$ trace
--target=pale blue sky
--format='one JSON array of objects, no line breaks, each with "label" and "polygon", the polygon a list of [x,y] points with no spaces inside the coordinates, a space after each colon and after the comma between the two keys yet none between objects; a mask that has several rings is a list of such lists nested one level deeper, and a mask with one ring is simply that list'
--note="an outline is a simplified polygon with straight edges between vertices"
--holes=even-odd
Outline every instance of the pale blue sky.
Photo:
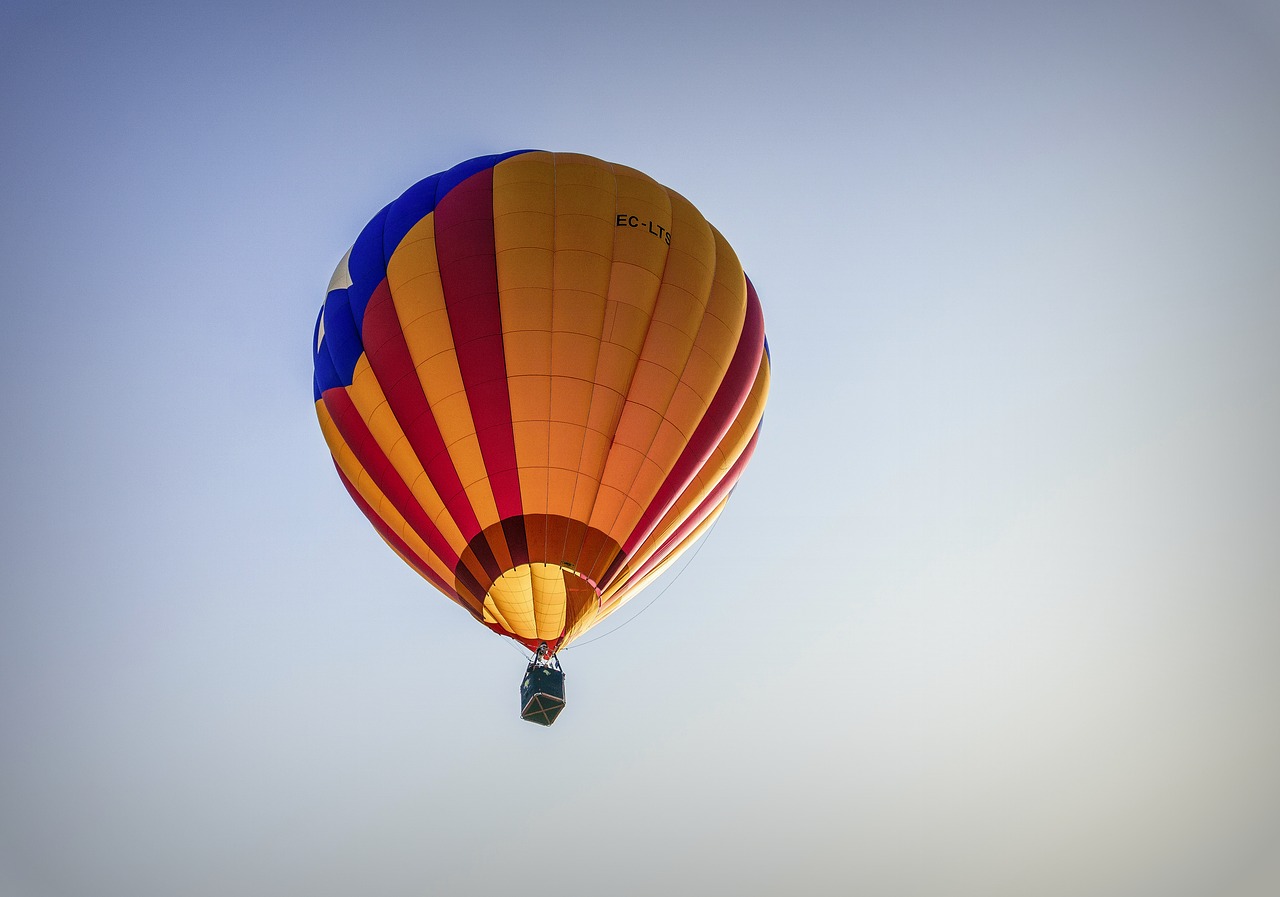
[{"label": "pale blue sky", "polygon": [[[679,4],[225,4],[198,6],[9,2],[0,13],[0,268],[6,276],[0,479],[0,894],[27,897],[484,896],[551,886],[562,895],[866,895],[870,897],[1270,897],[1280,882],[1280,176],[1280,13],[1272,3]],[[312,411],[308,339],[332,267],[373,212],[416,180],[471,156],[520,147],[585,152],[641,169],[690,198],[734,245],[763,299],[775,374],[761,445],[726,514],[695,559],[654,605],[613,637],[565,652],[570,706],[550,730],[517,719],[521,655],[434,593],[380,543],[336,479]]]}]

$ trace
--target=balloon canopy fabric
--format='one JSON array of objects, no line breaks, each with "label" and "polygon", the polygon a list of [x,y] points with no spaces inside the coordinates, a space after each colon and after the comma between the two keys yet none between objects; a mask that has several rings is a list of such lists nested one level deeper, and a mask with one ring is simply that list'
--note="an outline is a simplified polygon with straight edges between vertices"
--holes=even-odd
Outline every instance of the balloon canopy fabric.
[{"label": "balloon canopy fabric", "polygon": [[770,366],[759,299],[731,247],[687,200],[638,171],[579,154],[521,151],[473,159],[417,183],[371,219],[333,275],[313,336],[315,408],[344,487],[387,544],[425,579],[490,629],[534,649],[545,641],[552,654],[597,624],[653,580],[715,521],[755,449],[768,388]]}]

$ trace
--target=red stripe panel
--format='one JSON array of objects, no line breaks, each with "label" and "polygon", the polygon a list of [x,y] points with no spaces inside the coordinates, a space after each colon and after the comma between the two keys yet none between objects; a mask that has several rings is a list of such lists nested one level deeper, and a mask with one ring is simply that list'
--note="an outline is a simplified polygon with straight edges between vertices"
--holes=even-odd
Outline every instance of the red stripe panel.
[{"label": "red stripe panel", "polygon": [[760,433],[761,427],[757,426],[756,430],[740,457],[710,493],[697,508],[638,570],[627,577],[628,581],[637,580],[645,575],[662,562],[675,547],[697,528],[723,499],[730,493],[739,480],[754,452]]},{"label": "red stripe panel", "polygon": [[436,250],[449,320],[460,369],[486,469],[501,520],[523,514],[507,383],[498,290],[493,225],[492,168],[471,176],[453,188],[435,207]]},{"label": "red stripe panel", "polygon": [[424,394],[403,334],[388,284],[385,278],[373,292],[363,320],[363,337],[369,362],[395,416],[430,480],[465,539],[471,540],[481,528],[458,475]]},{"label": "red stripe panel", "polygon": [[376,531],[404,557],[416,571],[441,592],[460,605],[477,618],[481,616],[479,608],[468,605],[453,588],[445,584],[423,559],[414,552],[376,513],[360,494],[339,467],[338,473],[344,486],[356,504],[373,525]]},{"label": "red stripe panel", "polygon": [[[431,550],[450,568],[456,565],[459,557],[424,511],[374,438],[344,387],[335,387],[323,392],[323,400],[342,438],[375,484]],[[445,592],[451,594],[453,590],[449,588]]]},{"label": "red stripe panel", "polygon": [[747,306],[743,328],[738,345],[721,384],[693,435],[626,542],[618,559],[604,575],[602,586],[607,585],[624,558],[631,555],[644,541],[706,463],[740,412],[759,371],[764,344],[764,328],[762,311],[758,297],[751,283],[747,278]]}]

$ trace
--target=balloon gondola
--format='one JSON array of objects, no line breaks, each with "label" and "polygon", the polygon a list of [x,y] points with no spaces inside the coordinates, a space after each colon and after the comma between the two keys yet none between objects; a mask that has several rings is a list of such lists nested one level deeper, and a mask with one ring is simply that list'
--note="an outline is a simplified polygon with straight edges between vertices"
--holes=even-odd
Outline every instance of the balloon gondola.
[{"label": "balloon gondola", "polygon": [[633,169],[577,154],[521,151],[472,159],[415,184],[373,217],[334,272],[313,335],[315,409],[341,481],[380,536],[414,570],[483,625],[535,652],[525,679],[541,690],[536,721],[549,726],[563,706],[563,675],[556,655],[653,581],[715,522],[754,451],[768,390],[770,366],[760,302],[731,247],[686,199]]},{"label": "balloon gondola", "polygon": [[521,684],[521,718],[547,727],[553,723],[565,706],[565,676],[557,655],[551,654],[544,642],[538,649],[526,668],[526,672]]}]

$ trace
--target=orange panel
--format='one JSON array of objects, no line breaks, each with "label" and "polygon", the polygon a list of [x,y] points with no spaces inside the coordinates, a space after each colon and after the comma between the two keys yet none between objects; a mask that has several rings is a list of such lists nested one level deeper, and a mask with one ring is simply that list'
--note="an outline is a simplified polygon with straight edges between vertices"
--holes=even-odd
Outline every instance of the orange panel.
[{"label": "orange panel", "polygon": [[628,463],[619,451],[622,447],[648,453],[692,348],[713,284],[716,247],[712,229],[691,204],[670,190],[672,217],[669,249],[652,317],[627,394],[627,400],[620,417],[615,443],[600,480],[631,498],[621,503],[614,518],[597,504],[590,523],[622,544],[653,494],[646,492],[653,477],[647,477],[639,492],[634,490],[641,465]]},{"label": "orange panel", "polygon": [[[526,422],[546,422],[551,416],[551,380],[548,376],[512,376],[508,381],[508,388],[513,409],[512,413],[513,423]],[[545,447],[524,446],[524,454],[517,455],[522,467],[526,458],[531,458],[540,453],[545,454]],[[531,460],[529,463],[546,463]],[[517,446],[522,444],[517,438]]]},{"label": "orange panel", "polygon": [[549,489],[548,473],[549,429],[546,423],[551,413],[551,337],[555,252],[555,171],[550,153],[526,153],[508,160],[494,169],[493,187],[495,251],[504,347],[522,506],[527,515],[547,512]]},{"label": "orange panel", "polygon": [[[519,331],[505,331],[504,336],[504,345],[506,368],[509,381],[523,377],[537,378],[542,394],[546,395],[549,387],[550,361],[552,350],[552,334],[546,330],[523,330]],[[513,395],[511,400],[513,419],[527,419],[527,411]]]},{"label": "orange panel", "polygon": [[[580,484],[577,474],[583,458],[584,439],[589,418],[600,352],[600,342],[605,327],[616,214],[615,179],[609,166],[591,158],[560,154],[555,157],[554,223],[556,248],[553,277],[555,292],[552,319],[551,374],[551,419],[569,426],[552,425],[549,449],[549,495],[546,508],[550,514],[569,516]],[[594,482],[586,486],[594,493]]]},{"label": "orange panel", "polygon": [[[528,466],[520,468],[524,470],[545,469],[549,464],[550,423],[544,417],[538,420],[513,422],[513,427],[516,432],[516,440],[523,440],[528,447]],[[526,513],[546,513],[543,511],[530,511],[526,506]]]}]

